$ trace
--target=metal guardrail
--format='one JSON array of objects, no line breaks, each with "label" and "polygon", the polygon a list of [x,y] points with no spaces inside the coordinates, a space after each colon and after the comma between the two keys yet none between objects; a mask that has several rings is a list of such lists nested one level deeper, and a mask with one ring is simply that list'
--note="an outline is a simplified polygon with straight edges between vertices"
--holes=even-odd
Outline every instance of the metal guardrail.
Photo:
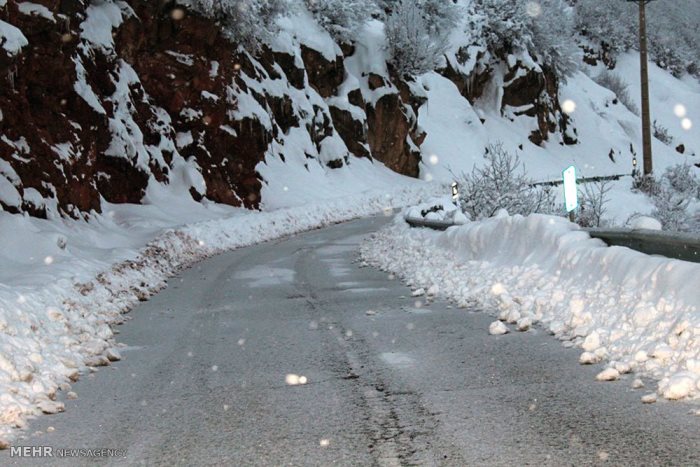
[{"label": "metal guardrail", "polygon": [[[700,237],[695,235],[638,229],[639,230],[621,229],[584,229],[591,237],[601,239],[609,246],[623,246],[650,255],[659,255],[670,258],[700,263]],[[424,227],[443,231],[452,226],[457,225],[445,221],[429,220],[420,218],[406,217],[406,222],[413,227]]]},{"label": "metal guardrail", "polygon": [[405,221],[412,227],[425,227],[430,228],[435,230],[439,230],[443,231],[452,226],[459,225],[448,221],[430,220],[422,218],[409,217],[405,217]]},{"label": "metal guardrail", "polygon": [[622,246],[652,255],[659,255],[671,258],[700,263],[700,236],[677,233],[673,233],[651,230],[607,229],[585,229],[591,237],[600,239],[610,246]]},{"label": "metal guardrail", "polygon": [[[621,178],[631,176],[629,173],[627,174],[617,174],[615,175],[603,176],[583,177],[577,178],[577,184],[594,182],[605,181],[620,180]],[[559,180],[545,181],[535,182],[529,185],[532,187],[541,186],[558,186],[562,184],[564,180],[560,179]]]}]

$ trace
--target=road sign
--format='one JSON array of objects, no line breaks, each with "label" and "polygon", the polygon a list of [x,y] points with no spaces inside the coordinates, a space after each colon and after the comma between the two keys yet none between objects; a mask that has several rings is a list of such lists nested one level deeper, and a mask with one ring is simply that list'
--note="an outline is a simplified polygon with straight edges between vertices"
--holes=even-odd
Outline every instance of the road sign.
[{"label": "road sign", "polygon": [[458,183],[457,182],[453,182],[451,186],[452,192],[452,197],[454,201],[457,201],[459,197],[458,187]]},{"label": "road sign", "polygon": [[572,212],[578,207],[578,192],[576,184],[576,171],[573,165],[563,171],[563,181],[565,205],[567,212]]}]

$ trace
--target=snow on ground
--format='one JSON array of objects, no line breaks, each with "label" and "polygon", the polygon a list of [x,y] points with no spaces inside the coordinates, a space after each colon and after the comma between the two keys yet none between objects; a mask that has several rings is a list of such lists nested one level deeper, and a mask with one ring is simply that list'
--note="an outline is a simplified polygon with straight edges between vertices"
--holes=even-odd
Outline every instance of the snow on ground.
[{"label": "snow on ground", "polygon": [[[103,202],[104,213],[85,221],[59,219],[45,220],[0,212],[0,230],[4,243],[0,258],[0,373],[0,446],[6,446],[30,416],[63,410],[63,403],[52,400],[57,390],[70,390],[70,383],[90,366],[105,364],[120,357],[110,325],[122,322],[124,312],[165,286],[168,277],[199,260],[223,251],[253,244],[359,217],[383,212],[390,216],[394,208],[417,202],[447,188],[403,178],[392,190],[356,190],[353,194],[347,184],[342,192],[327,195],[325,199],[296,197],[297,206],[268,212],[255,212],[218,205],[195,203],[189,196],[152,184],[145,199],[146,205],[111,205]],[[288,201],[270,201],[271,205],[294,204]]]},{"label": "snow on ground", "polygon": [[[490,143],[501,141],[506,149],[519,155],[529,176],[537,181],[561,179],[561,172],[570,165],[575,165],[580,176],[587,177],[603,175],[631,174],[633,155],[629,148],[632,142],[640,167],[642,162],[641,125],[640,118],[619,102],[613,92],[597,84],[592,78],[602,72],[602,66],[593,67],[586,65],[560,87],[560,102],[570,100],[576,105],[570,115],[579,143],[572,145],[560,144],[561,136],[554,134],[540,148],[527,138],[537,124],[533,117],[510,115],[501,111],[497,75],[483,97],[472,104],[460,94],[455,84],[433,71],[418,77],[415,87],[428,98],[418,111],[418,123],[428,134],[422,146],[421,179],[449,180],[463,172],[469,172],[476,166],[482,166],[484,149]],[[697,113],[700,103],[697,80],[693,78],[678,79],[652,64],[650,68],[650,96],[652,119],[667,128],[673,139],[669,145],[653,137],[654,171],[660,175],[667,167],[685,162],[700,163],[700,117]],[[628,92],[639,108],[639,54],[629,53],[621,56],[614,71],[629,85]],[[685,152],[681,155],[675,148],[682,144]]]},{"label": "snow on ground", "polygon": [[[436,287],[448,298],[463,306],[480,306],[517,330],[526,330],[535,322],[551,332],[567,346],[582,347],[581,363],[606,362],[605,369],[598,375],[598,380],[616,380],[629,371],[658,380],[658,394],[668,399],[700,398],[700,295],[696,282],[688,279],[700,276],[700,264],[650,256],[622,247],[606,247],[602,240],[592,239],[576,225],[561,218],[542,215],[495,217],[451,228],[444,232],[409,228],[401,216],[362,245],[361,254],[366,262],[400,276],[414,289]],[[507,330],[503,326],[494,323],[487,332],[500,335]]]},{"label": "snow on ground", "polygon": [[[346,165],[338,169],[330,169],[313,161],[309,164],[303,152],[287,147],[284,161],[277,157],[267,155],[265,162],[258,163],[256,170],[264,179],[261,195],[263,210],[269,210],[300,205],[313,200],[321,201],[346,196],[352,196],[359,192],[376,190],[380,191],[390,187],[405,186],[409,183],[421,184],[396,173],[385,167],[381,162],[350,156]],[[286,139],[288,144],[294,139],[290,132]]]}]

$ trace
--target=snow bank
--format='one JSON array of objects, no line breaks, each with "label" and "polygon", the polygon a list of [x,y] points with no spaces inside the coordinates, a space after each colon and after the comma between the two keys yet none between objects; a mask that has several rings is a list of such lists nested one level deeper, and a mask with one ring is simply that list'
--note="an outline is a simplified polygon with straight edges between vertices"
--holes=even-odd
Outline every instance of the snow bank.
[{"label": "snow bank", "polygon": [[545,327],[559,338],[583,349],[582,364],[607,360],[606,370],[598,376],[600,380],[613,380],[614,369],[619,375],[633,371],[659,380],[658,393],[669,399],[700,397],[700,292],[694,279],[700,277],[700,264],[649,256],[621,247],[606,247],[602,241],[591,238],[576,225],[560,218],[542,215],[516,216],[490,219],[438,232],[422,229],[410,229],[400,217],[362,245],[362,256],[368,263],[400,275],[413,287],[437,286],[448,298],[463,306],[478,304],[498,315],[499,319],[527,330],[525,319]]},{"label": "snow bank", "polygon": [[[16,433],[15,428],[24,428],[30,416],[63,411],[63,403],[54,400],[57,390],[69,390],[71,382],[90,366],[105,365],[119,357],[110,325],[122,322],[124,312],[164,287],[167,278],[183,268],[217,253],[380,212],[390,215],[393,208],[416,202],[446,188],[417,182],[405,185],[391,193],[375,191],[269,212],[255,212],[212,206],[213,213],[228,212],[228,218],[207,220],[154,234],[153,225],[184,218],[203,217],[201,205],[167,209],[168,204],[154,212],[154,206],[117,206],[106,216],[97,216],[87,225],[73,221],[46,221],[0,212],[0,230],[9,243],[0,255],[3,264],[12,267],[0,269],[0,447],[6,447]],[[57,229],[54,234],[38,230],[37,225]],[[141,217],[126,213],[127,208],[139,212]],[[145,247],[134,248],[139,239]],[[150,193],[156,202],[158,193]]]}]

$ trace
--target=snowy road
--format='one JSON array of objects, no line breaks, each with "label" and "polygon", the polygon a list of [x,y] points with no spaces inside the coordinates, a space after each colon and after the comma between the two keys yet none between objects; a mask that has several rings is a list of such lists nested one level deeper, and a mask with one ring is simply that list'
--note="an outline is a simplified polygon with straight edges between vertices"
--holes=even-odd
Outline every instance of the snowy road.
[{"label": "snowy road", "polygon": [[[182,465],[584,465],[607,463],[611,465],[699,464],[700,424],[687,403],[641,404],[629,378],[613,383],[594,382],[599,366],[581,367],[577,362],[579,351],[567,349],[541,329],[495,337],[486,333],[492,318],[482,313],[450,308],[442,301],[417,307],[407,288],[380,271],[357,267],[357,246],[363,236],[386,223],[386,217],[353,222],[217,256],[169,281],[170,287],[132,312],[133,320],[119,328],[124,360],[82,379],[72,387],[79,399],[66,401],[66,413],[35,419],[29,432],[36,433],[16,444],[68,448],[111,448],[128,450],[126,457],[106,460],[113,464]],[[0,464],[29,464],[2,451]],[[95,459],[62,459],[64,465],[95,464]],[[307,384],[289,385],[304,376]],[[36,465],[46,465],[46,459],[34,459]]]}]

